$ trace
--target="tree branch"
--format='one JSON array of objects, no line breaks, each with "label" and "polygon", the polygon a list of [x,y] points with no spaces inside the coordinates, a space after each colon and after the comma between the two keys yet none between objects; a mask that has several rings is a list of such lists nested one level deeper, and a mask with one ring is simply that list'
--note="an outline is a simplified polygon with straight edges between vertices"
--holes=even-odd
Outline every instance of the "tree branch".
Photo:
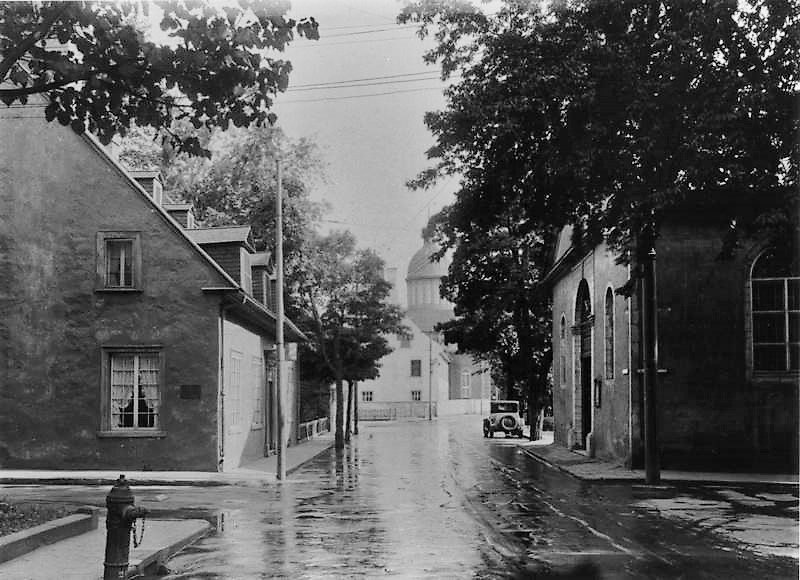
[{"label": "tree branch", "polygon": [[32,85],[28,87],[24,87],[9,89],[4,89],[0,88],[0,98],[5,97],[11,97],[15,98],[20,96],[43,93],[55,89],[60,88],[67,85],[87,79],[85,76],[80,78],[63,79],[59,81],[55,81],[41,85]]},{"label": "tree branch", "polygon": [[52,15],[41,22],[37,30],[35,31],[9,51],[0,63],[0,80],[4,80],[13,65],[33,47],[38,42],[43,38],[53,25],[62,15],[66,10],[70,3],[64,3],[59,10],[54,11]]}]

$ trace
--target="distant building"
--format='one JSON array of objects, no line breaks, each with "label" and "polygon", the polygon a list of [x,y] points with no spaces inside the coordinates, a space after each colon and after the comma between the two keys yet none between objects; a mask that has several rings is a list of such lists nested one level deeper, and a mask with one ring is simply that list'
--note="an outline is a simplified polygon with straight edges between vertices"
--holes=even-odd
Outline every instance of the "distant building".
[{"label": "distant building", "polygon": [[[656,388],[658,439],[661,467],[672,469],[701,469],[798,471],[798,380],[800,376],[800,270],[797,257],[784,249],[773,256],[764,245],[751,240],[732,260],[719,259],[723,229],[696,220],[684,219],[664,223],[657,244],[658,381]],[[635,266],[620,266],[604,245],[580,249],[573,245],[571,228],[565,228],[559,239],[550,278],[553,285],[553,384],[555,442],[571,448],[586,448],[597,455],[636,467],[643,466],[643,373],[638,302],[617,293],[635,274]]]},{"label": "distant building", "polygon": [[[434,328],[436,324],[454,318],[453,305],[440,296],[439,290],[442,277],[447,274],[450,259],[446,257],[439,261],[431,261],[431,256],[439,249],[431,239],[425,237],[423,245],[409,261],[406,279],[407,311],[403,322],[412,331],[409,338],[389,337],[393,352],[382,359],[379,379],[360,382],[359,387],[359,418],[366,419],[421,417],[466,413],[479,413],[486,407],[493,390],[488,365],[474,361],[469,355],[458,354],[455,345],[446,345]],[[387,269],[386,278],[393,285],[392,302],[401,306],[397,284],[397,269]]]},{"label": "distant building", "polygon": [[[127,172],[91,135],[77,136],[71,129],[45,120],[42,103],[0,109],[0,382],[0,466],[9,468],[205,470],[228,470],[271,452],[276,447],[275,384],[274,359],[276,320],[271,307],[269,256],[253,252],[249,228],[194,229],[191,206],[165,201],[157,172]],[[296,379],[288,386],[288,439],[296,432]],[[288,342],[305,339],[290,322],[286,328]]]}]

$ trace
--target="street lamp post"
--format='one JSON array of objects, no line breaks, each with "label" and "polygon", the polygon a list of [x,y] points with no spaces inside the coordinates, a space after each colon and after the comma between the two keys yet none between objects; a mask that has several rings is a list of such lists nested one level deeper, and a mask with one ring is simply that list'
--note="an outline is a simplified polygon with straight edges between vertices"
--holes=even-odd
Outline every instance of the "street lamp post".
[{"label": "street lamp post", "polygon": [[428,337],[429,339],[429,373],[428,406],[428,417],[429,421],[432,421],[432,377],[433,371],[432,348],[432,337],[429,333]]}]

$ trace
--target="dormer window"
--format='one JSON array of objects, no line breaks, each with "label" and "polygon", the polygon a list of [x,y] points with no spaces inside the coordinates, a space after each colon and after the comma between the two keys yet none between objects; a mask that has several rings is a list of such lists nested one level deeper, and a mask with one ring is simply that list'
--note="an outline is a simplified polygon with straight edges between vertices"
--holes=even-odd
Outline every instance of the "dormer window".
[{"label": "dormer window", "polygon": [[128,291],[141,289],[141,249],[139,232],[99,232],[97,242],[97,279],[96,286],[98,290],[107,290]]}]

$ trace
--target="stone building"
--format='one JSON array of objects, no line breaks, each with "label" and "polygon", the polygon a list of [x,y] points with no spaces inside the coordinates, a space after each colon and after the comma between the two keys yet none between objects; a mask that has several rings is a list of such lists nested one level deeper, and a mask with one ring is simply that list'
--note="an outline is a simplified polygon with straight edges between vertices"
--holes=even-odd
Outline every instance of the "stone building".
[{"label": "stone building", "polygon": [[[775,252],[752,240],[731,259],[719,259],[724,228],[685,218],[663,224],[657,244],[657,286],[658,376],[656,388],[658,445],[661,467],[675,469],[701,469],[798,471],[798,380],[800,376],[800,274],[797,255],[785,249]],[[617,292],[634,276],[636,266],[620,265],[604,245],[580,249],[573,244],[571,227],[563,229],[555,251],[554,264],[548,276],[553,288],[553,384],[555,442],[570,448],[576,448],[635,467],[643,466],[643,429],[642,370],[640,314],[636,297],[627,298]]]},{"label": "stone building", "polygon": [[[268,257],[254,252],[247,228],[192,229],[191,208],[181,204],[166,204],[156,172],[127,172],[92,135],[77,136],[71,129],[45,120],[42,104],[34,102],[27,107],[0,107],[0,308],[0,466],[10,468],[204,470],[227,470],[268,453],[275,446],[274,379],[275,317],[268,303],[269,273]],[[287,323],[287,340],[303,340],[303,334]],[[288,408],[288,434],[295,433],[295,407]],[[295,401],[296,381],[291,381],[287,401]]]}]

